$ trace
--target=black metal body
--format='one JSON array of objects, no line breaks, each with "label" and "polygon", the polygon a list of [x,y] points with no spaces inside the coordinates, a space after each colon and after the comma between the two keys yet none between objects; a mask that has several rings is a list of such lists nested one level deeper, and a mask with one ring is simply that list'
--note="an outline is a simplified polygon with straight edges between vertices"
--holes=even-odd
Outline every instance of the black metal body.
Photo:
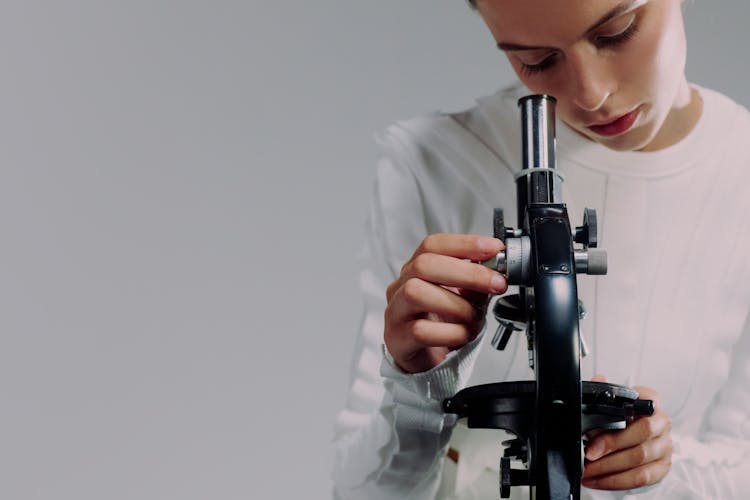
[{"label": "black metal body", "polygon": [[531,469],[532,478],[536,478],[538,498],[569,499],[571,490],[575,495],[580,487],[578,481],[569,482],[567,478],[581,478],[581,422],[580,345],[578,325],[578,301],[571,231],[565,206],[560,204],[534,204],[526,207],[526,220],[524,226],[531,238],[532,280],[530,288],[533,292],[533,298],[527,294],[525,303],[533,340],[536,385],[534,421],[537,432],[532,434],[531,443],[532,456],[536,456]]}]

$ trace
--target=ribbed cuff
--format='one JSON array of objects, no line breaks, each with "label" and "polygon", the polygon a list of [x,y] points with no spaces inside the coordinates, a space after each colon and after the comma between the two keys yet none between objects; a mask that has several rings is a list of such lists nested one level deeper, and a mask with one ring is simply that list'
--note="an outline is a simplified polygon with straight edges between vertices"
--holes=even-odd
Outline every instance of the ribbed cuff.
[{"label": "ribbed cuff", "polygon": [[383,360],[380,371],[382,376],[425,400],[441,402],[446,398],[451,397],[465,386],[473,370],[484,333],[484,328],[477,337],[460,349],[450,352],[440,364],[427,371],[413,374],[404,372],[395,363],[387,348],[383,344]]}]

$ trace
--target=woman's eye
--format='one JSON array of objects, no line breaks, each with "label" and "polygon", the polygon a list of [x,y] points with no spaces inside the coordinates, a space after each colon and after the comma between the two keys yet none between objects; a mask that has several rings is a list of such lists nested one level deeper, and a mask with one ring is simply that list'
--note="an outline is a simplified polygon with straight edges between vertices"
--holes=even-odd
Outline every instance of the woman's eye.
[{"label": "woman's eye", "polygon": [[551,67],[555,64],[555,56],[556,55],[552,54],[541,61],[541,62],[533,64],[521,63],[521,70],[523,74],[527,75],[531,75],[539,73],[544,71]]},{"label": "woman's eye", "polygon": [[[625,27],[612,34],[602,35],[598,35],[594,37],[593,42],[598,48],[605,48],[616,47],[623,44],[633,38],[638,30],[637,16],[633,15]],[[530,76],[541,73],[554,66],[557,59],[556,54],[553,53],[539,62],[531,64],[521,61],[521,71],[523,75]]]},{"label": "woman's eye", "polygon": [[600,47],[613,47],[622,44],[631,39],[637,32],[638,26],[634,17],[626,28],[615,34],[611,35],[600,35],[595,37],[594,40],[595,44]]}]

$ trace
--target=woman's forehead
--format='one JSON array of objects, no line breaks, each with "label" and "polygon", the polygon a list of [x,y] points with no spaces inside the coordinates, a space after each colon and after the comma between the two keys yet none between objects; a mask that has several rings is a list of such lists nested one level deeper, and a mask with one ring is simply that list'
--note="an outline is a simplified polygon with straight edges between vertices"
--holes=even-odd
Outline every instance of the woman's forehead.
[{"label": "woman's forehead", "polygon": [[553,45],[583,34],[608,20],[631,11],[648,2],[646,0],[477,0],[477,8],[498,42],[525,45]]}]

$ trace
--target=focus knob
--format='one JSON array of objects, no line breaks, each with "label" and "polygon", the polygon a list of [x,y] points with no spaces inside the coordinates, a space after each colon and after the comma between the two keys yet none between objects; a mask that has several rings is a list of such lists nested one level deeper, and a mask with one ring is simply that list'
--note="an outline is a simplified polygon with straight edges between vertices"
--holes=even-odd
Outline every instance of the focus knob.
[{"label": "focus knob", "polygon": [[506,238],[505,242],[506,246],[504,264],[498,257],[498,271],[506,275],[507,281],[509,285],[516,285],[527,286],[531,280],[530,266],[531,254],[531,245],[529,236],[519,236],[521,237]]},{"label": "focus knob", "polygon": [[605,275],[607,272],[607,255],[606,250],[595,248],[590,248],[586,250],[575,250],[574,255],[576,272],[580,274],[597,275]]}]

